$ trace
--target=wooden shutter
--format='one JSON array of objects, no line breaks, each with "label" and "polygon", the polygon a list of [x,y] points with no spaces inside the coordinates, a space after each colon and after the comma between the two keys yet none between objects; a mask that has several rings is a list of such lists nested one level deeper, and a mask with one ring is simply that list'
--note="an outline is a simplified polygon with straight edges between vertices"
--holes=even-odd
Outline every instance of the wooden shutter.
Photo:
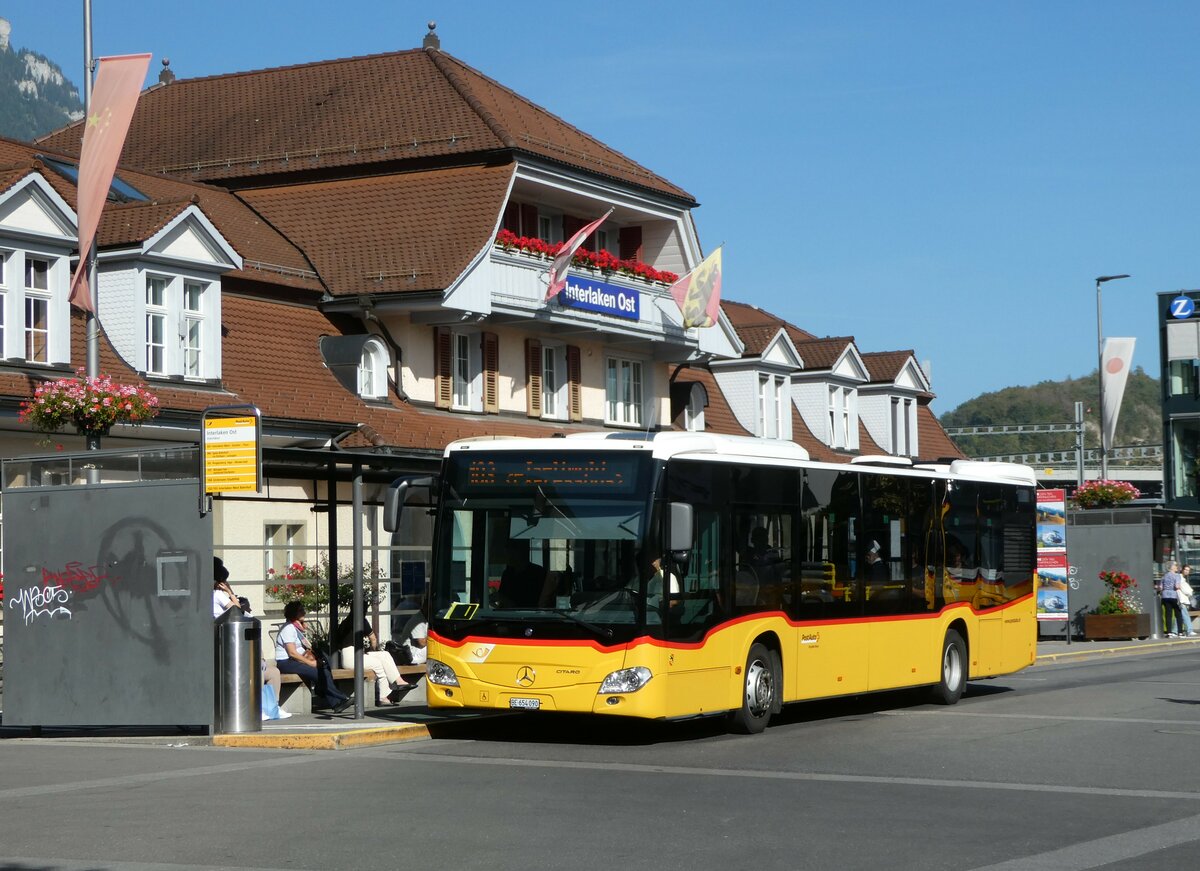
[{"label": "wooden shutter", "polygon": [[540,418],[542,414],[542,346],[538,339],[526,339],[526,378],[527,416],[534,418]]},{"label": "wooden shutter", "polygon": [[619,229],[618,237],[619,257],[626,260],[630,259],[640,261],[642,260],[642,226],[633,226],[631,227],[623,227]]},{"label": "wooden shutter", "polygon": [[530,237],[538,237],[538,211],[536,205],[526,204],[519,205],[520,217],[520,223],[521,229],[519,235]]},{"label": "wooden shutter", "polygon": [[[563,241],[568,240],[587,223],[582,219],[567,215],[564,215],[562,219],[563,229]],[[591,242],[590,238],[584,242],[581,247],[586,250],[590,250],[588,246]]]},{"label": "wooden shutter", "polygon": [[568,345],[566,349],[567,369],[569,392],[569,416],[571,421],[575,422],[583,420],[581,401],[581,358],[579,346]]},{"label": "wooden shutter", "polygon": [[450,330],[445,327],[435,327],[434,369],[435,375],[435,404],[437,408],[448,409],[452,406],[452,348],[451,344],[452,336]]},{"label": "wooden shutter", "polygon": [[481,343],[483,367],[483,400],[484,412],[494,414],[499,412],[498,397],[498,334],[484,331],[481,335]]},{"label": "wooden shutter", "polygon": [[517,235],[521,235],[520,212],[520,205],[511,201],[506,204],[502,221],[502,229],[510,231]]}]

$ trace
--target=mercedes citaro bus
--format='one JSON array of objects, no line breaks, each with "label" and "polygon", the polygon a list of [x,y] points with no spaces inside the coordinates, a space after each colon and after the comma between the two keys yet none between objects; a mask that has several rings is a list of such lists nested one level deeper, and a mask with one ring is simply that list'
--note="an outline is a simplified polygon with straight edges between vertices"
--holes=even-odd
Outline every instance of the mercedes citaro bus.
[{"label": "mercedes citaro bus", "polygon": [[846,465],[815,462],[794,442],[673,431],[653,434],[585,434],[539,439],[468,439],[447,446],[440,475],[398,480],[390,491],[384,523],[395,530],[413,510],[433,520],[429,601],[428,702],[431,707],[573,712],[663,720],[722,714],[738,732],[760,732],[784,703],[908,687],[929,687],[936,701],[953,704],[969,680],[1018,671],[1035,660],[1035,477],[1025,465],[960,460],[928,463],[890,457],[861,457]]}]

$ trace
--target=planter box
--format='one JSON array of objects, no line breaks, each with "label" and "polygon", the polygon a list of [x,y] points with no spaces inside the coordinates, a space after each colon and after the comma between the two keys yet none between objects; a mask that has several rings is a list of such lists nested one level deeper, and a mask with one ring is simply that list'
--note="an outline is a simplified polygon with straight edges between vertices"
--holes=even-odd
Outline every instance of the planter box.
[{"label": "planter box", "polygon": [[1084,615],[1084,640],[1124,640],[1136,638],[1147,638],[1151,635],[1150,613],[1138,613],[1140,614]]}]

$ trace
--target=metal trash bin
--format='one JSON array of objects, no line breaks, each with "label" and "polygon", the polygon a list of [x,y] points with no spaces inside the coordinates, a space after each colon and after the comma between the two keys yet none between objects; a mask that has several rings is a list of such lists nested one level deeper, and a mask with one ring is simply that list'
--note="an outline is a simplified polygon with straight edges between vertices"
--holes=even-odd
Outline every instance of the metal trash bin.
[{"label": "metal trash bin", "polygon": [[261,731],[262,685],[261,654],[261,624],[259,620],[243,613],[240,608],[231,608],[215,620],[215,733],[236,733]]}]

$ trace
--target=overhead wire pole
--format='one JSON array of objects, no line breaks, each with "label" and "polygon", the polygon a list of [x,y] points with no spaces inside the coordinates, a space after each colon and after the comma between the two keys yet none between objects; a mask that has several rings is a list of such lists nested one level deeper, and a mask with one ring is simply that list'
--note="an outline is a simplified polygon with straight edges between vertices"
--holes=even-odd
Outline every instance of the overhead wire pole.
[{"label": "overhead wire pole", "polygon": [[[94,245],[89,245],[88,249],[86,272],[89,293],[91,298],[91,310],[85,313],[86,359],[85,375],[89,378],[96,378],[99,374],[99,335],[97,277],[97,265]],[[84,117],[87,118],[91,108],[93,84],[94,61],[92,47],[92,29],[91,0],[83,0],[85,72],[84,83]],[[87,450],[100,450],[100,436],[89,433],[87,439]],[[81,248],[84,240],[79,240]]]},{"label": "overhead wire pole", "polygon": [[1107,452],[1105,448],[1105,410],[1104,387],[1103,358],[1103,345],[1101,288],[1102,284],[1114,280],[1129,278],[1128,274],[1100,276],[1095,279],[1096,285],[1097,324],[1098,387],[1099,405],[1100,479],[1104,480],[1108,479],[1107,468]]}]

